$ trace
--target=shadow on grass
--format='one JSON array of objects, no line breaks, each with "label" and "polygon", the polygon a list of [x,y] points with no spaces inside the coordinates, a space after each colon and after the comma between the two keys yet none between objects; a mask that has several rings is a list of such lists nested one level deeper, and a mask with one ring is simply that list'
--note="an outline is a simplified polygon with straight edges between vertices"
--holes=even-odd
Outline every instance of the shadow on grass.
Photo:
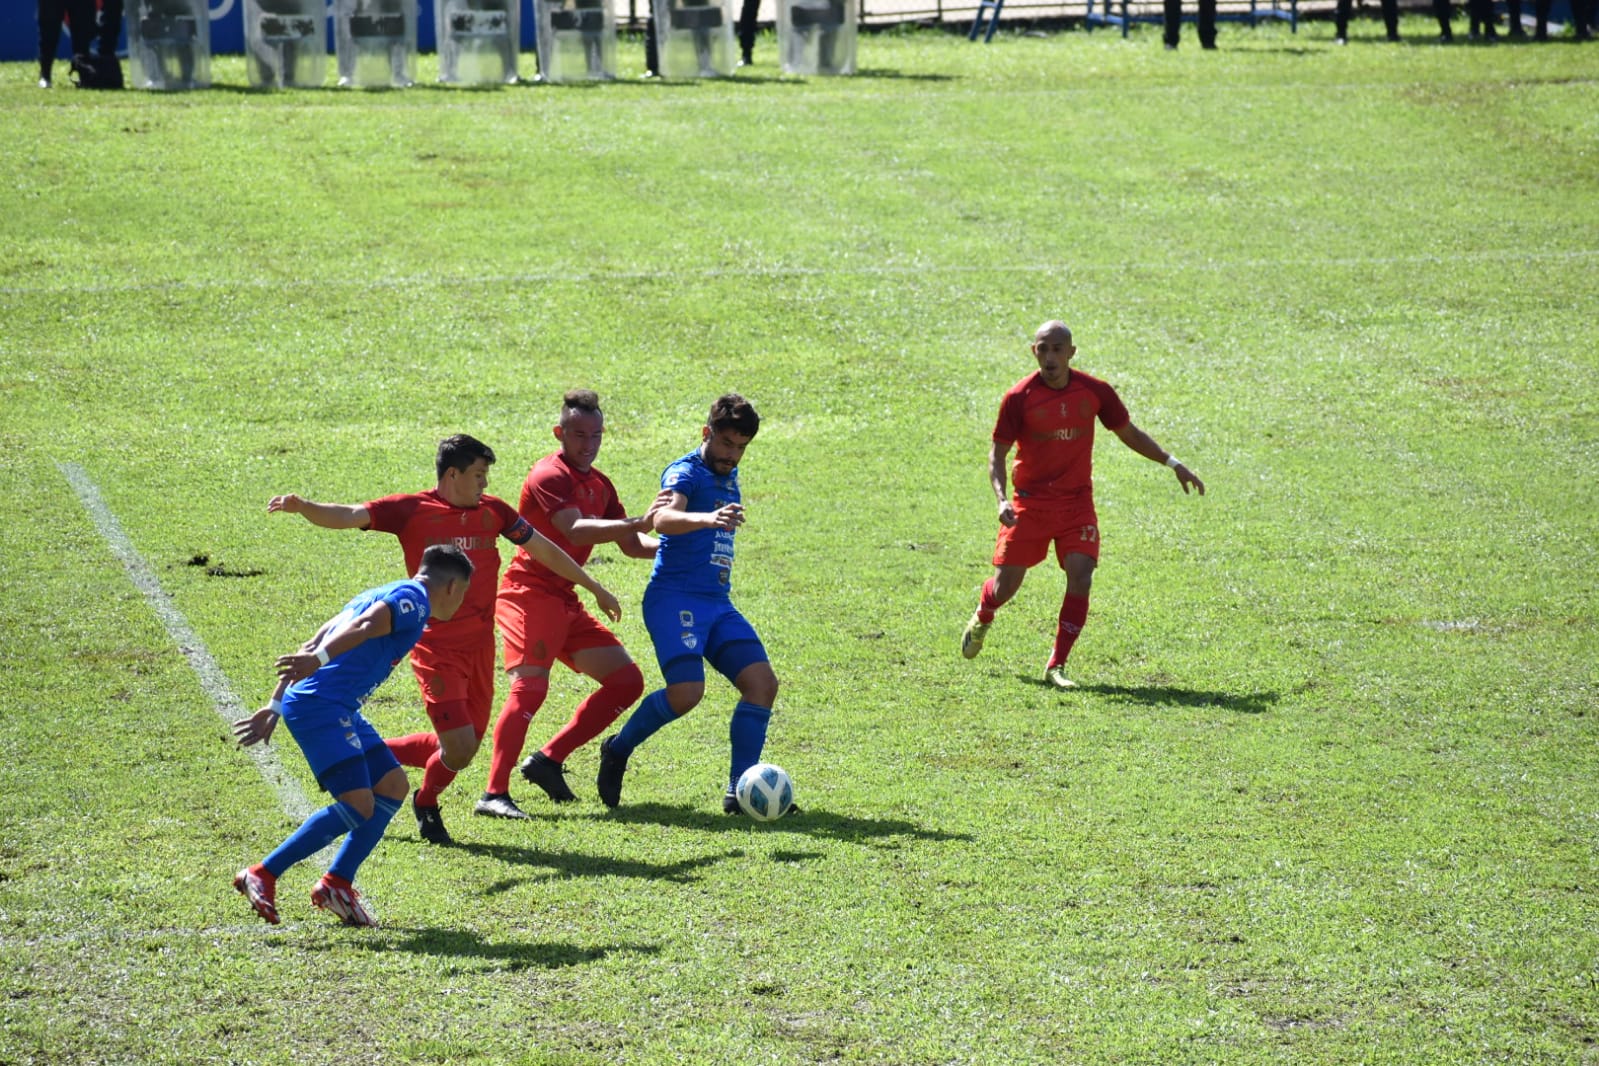
[{"label": "shadow on grass", "polygon": [[[454,850],[493,859],[510,865],[544,867],[551,871],[545,880],[561,877],[625,877],[687,884],[698,880],[699,871],[725,860],[743,858],[743,852],[736,849],[724,855],[714,855],[668,863],[615,859],[574,852],[549,851],[525,846],[487,843],[464,843],[457,841]],[[511,886],[502,884],[497,889],[501,891]]]},{"label": "shadow on grass", "polygon": [[906,72],[897,69],[881,68],[863,68],[856,71],[851,77],[866,79],[897,80],[924,82],[947,82],[959,80],[959,76],[939,73]]},{"label": "shadow on grass", "polygon": [[847,842],[864,843],[884,838],[908,837],[920,840],[972,842],[975,838],[968,834],[933,830],[902,820],[853,817],[835,814],[807,805],[774,823],[756,823],[748,818],[708,812],[704,808],[645,803],[625,806],[593,818],[632,824],[649,824],[699,829],[708,831],[746,833],[782,833],[824,837]]},{"label": "shadow on grass", "polygon": [[533,969],[555,970],[599,961],[614,953],[624,952],[645,955],[660,954],[658,945],[622,944],[594,947],[563,943],[487,942],[474,932],[452,928],[428,929],[397,929],[386,926],[378,936],[356,942],[371,951],[407,951],[422,955],[484,960],[495,964],[494,968],[514,972]]},{"label": "shadow on grass", "polygon": [[[1203,708],[1214,707],[1245,714],[1257,714],[1267,712],[1280,698],[1279,693],[1272,691],[1248,693],[1227,692],[1195,689],[1166,685],[1135,685],[1082,684],[1076,691],[1102,695],[1118,701],[1156,706],[1173,706]],[[1035,678],[1028,678],[1036,684],[1047,687],[1048,682]]]}]

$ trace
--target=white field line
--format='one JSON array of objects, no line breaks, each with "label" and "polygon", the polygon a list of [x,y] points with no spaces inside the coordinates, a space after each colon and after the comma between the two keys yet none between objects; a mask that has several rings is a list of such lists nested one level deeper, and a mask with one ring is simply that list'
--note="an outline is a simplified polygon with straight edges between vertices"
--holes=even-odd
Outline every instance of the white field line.
[{"label": "white field line", "polygon": [[1599,258],[1599,248],[1546,251],[1499,249],[1460,253],[1390,256],[1305,257],[1188,261],[1149,261],[974,265],[916,263],[818,267],[792,266],[681,268],[638,270],[554,270],[461,276],[445,275],[408,275],[366,278],[338,277],[264,277],[191,281],[180,280],[75,286],[31,285],[0,286],[0,295],[15,296],[132,292],[211,291],[258,289],[285,290],[384,290],[459,287],[513,286],[697,279],[707,280],[764,278],[953,276],[970,275],[1100,275],[1110,272],[1260,272],[1292,267],[1339,267],[1428,266],[1472,262],[1564,262]]},{"label": "white field line", "polygon": [[[131,541],[103,499],[95,483],[78,463],[57,463],[113,553],[121,561],[134,585],[143,595],[189,663],[219,716],[229,724],[248,713],[232,690],[223,671],[160,584],[158,578]],[[243,751],[254,759],[263,779],[275,792],[282,810],[296,821],[304,820],[314,809],[299,784],[285,773],[273,746],[259,745]]]}]

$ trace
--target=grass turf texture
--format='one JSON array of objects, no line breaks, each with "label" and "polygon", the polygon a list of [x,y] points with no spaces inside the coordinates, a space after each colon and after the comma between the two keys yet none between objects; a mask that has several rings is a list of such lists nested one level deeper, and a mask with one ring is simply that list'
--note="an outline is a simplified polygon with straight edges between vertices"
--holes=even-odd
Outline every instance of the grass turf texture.
[{"label": "grass turf texture", "polygon": [[[26,64],[0,66],[0,281],[5,669],[0,675],[0,1061],[9,1062],[1182,1062],[1596,1062],[1599,1028],[1596,530],[1597,47],[1428,47],[1419,17],[1402,45],[1330,47],[1330,27],[1223,29],[1221,53],[1162,52],[1156,30],[967,43],[923,32],[863,39],[861,77],[843,81],[774,78],[768,39],[752,72],[726,83],[383,93],[43,94]],[[784,685],[766,756],[794,774],[804,813],[767,828],[720,815],[729,689],[637,752],[620,812],[593,799],[594,745],[569,762],[582,803],[556,809],[515,779],[532,823],[469,819],[488,751],[444,799],[458,849],[422,847],[407,811],[362,874],[385,928],[345,931],[308,907],[309,865],[281,883],[282,928],[263,927],[228,883],[293,825],[75,499],[56,463],[79,461],[245,701],[268,692],[270,664],[357,590],[396,576],[396,544],[263,513],[274,491],[345,502],[429,486],[435,439],[468,430],[499,450],[494,489],[512,499],[529,463],[547,451],[555,397],[574,385],[598,388],[610,416],[603,464],[636,508],[722,389],[744,390],[767,419],[743,466],[748,506],[735,597],[764,634]],[[999,394],[1027,371],[1030,329],[1057,314],[1077,330],[1080,366],[1118,384],[1136,419],[1209,482],[1202,501],[1103,434],[1096,464],[1106,550],[1068,696],[1040,684],[1062,580],[1038,569],[970,664],[955,649],[987,568],[994,523],[982,466]],[[595,568],[630,611],[618,631],[657,682],[637,608],[646,568],[601,548]],[[385,733],[423,722],[404,667],[368,707]],[[559,674],[529,744],[548,738],[585,687]],[[290,740],[278,738],[285,766],[315,796]],[[217,81],[242,84],[242,61],[221,58]]]}]

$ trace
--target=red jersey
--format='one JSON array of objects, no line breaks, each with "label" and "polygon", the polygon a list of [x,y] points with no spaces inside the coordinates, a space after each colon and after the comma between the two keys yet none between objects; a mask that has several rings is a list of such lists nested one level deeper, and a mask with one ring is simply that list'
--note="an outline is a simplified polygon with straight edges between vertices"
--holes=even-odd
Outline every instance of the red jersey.
[{"label": "red jersey", "polygon": [[[627,516],[612,482],[596,468],[581,473],[572,467],[560,451],[538,461],[531,469],[523,485],[519,503],[519,514],[537,531],[563,550],[580,566],[586,563],[595,545],[573,545],[552,522],[551,516],[561,511],[576,508],[581,518],[617,520]],[[574,595],[572,583],[553,572],[524,549],[518,549],[506,570],[505,584],[541,589],[559,595]]]},{"label": "red jersey", "polygon": [[1053,389],[1044,383],[1041,373],[1035,373],[1014,385],[1003,398],[992,438],[997,444],[1017,446],[1011,481],[1018,495],[1044,499],[1070,497],[1091,489],[1094,428],[1096,417],[1108,430],[1116,431],[1127,425],[1131,418],[1111,385],[1073,368],[1063,389]]},{"label": "red jersey", "polygon": [[435,646],[464,646],[488,640],[492,645],[496,588],[501,560],[497,541],[501,535],[519,545],[531,537],[531,528],[504,500],[485,494],[476,508],[459,508],[447,502],[436,489],[416,494],[396,494],[366,503],[370,530],[395,534],[400,540],[408,573],[416,574],[425,548],[437,544],[453,544],[463,549],[475,568],[464,602],[449,622],[430,622],[421,640]]}]

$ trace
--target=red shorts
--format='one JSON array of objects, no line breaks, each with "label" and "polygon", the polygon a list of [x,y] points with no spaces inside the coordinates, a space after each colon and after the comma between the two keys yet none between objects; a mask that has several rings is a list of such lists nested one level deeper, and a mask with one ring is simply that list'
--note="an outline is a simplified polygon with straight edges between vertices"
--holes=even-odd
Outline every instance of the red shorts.
[{"label": "red shorts", "polygon": [[1073,553],[1086,555],[1097,561],[1099,557],[1099,531],[1092,496],[1074,499],[1041,501],[1019,498],[1014,501],[1017,515],[1016,526],[1000,527],[993,560],[994,566],[1016,566],[1029,568],[1043,561],[1053,544],[1058,564],[1064,570],[1066,555]]},{"label": "red shorts", "polygon": [[496,620],[502,636],[504,667],[509,670],[522,665],[548,669],[557,659],[573,670],[572,655],[591,648],[621,647],[620,641],[605,625],[592,616],[575,596],[560,596],[522,586],[503,585],[499,593],[496,609]]},{"label": "red shorts", "polygon": [[495,694],[495,649],[491,636],[471,646],[435,648],[421,641],[411,651],[412,666],[420,687],[426,712],[437,733],[471,724],[480,738],[486,732]]}]

